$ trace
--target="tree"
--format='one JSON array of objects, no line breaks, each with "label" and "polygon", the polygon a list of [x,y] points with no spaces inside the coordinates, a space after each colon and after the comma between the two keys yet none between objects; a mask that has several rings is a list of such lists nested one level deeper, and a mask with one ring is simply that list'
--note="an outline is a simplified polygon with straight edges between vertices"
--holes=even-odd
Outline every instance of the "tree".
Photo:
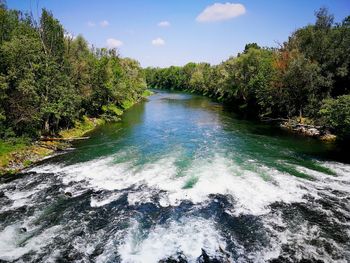
[{"label": "tree", "polygon": [[349,86],[350,76],[349,72],[350,68],[350,18],[348,17],[344,19],[342,23],[336,24],[334,22],[334,16],[328,13],[328,9],[322,8],[315,13],[316,17],[316,21],[314,25],[309,25],[303,28],[296,30],[289,39],[286,45],[287,50],[291,51],[296,49],[308,59],[319,64],[322,76],[331,81],[331,95],[336,96],[349,92]]},{"label": "tree", "polygon": [[247,53],[250,48],[256,49],[260,49],[260,46],[256,43],[250,43],[246,44],[243,52],[246,53]]},{"label": "tree", "polygon": [[85,114],[95,117],[100,116],[111,109],[115,113],[129,106],[141,97],[146,87],[144,79],[144,74],[137,62],[131,59],[121,59],[115,49],[90,49],[86,40],[81,36],[74,38],[64,34],[64,29],[58,20],[53,17],[52,13],[44,9],[38,22],[33,20],[31,16],[15,10],[7,10],[6,5],[0,1],[0,136],[4,136],[7,131],[13,131],[17,135],[28,135],[34,137],[44,134],[56,134],[61,128],[73,126],[76,119],[81,118]]},{"label": "tree", "polygon": [[350,139],[350,95],[345,95],[337,97],[336,99],[327,99],[323,101],[323,104],[319,112],[324,125],[325,125],[331,128],[343,139]]},{"label": "tree", "polygon": [[2,84],[7,86],[5,111],[6,111],[8,125],[9,125],[19,134],[28,133],[33,135],[40,125],[38,119],[40,114],[38,109],[39,97],[37,91],[37,75],[42,59],[40,42],[36,39],[29,36],[23,35],[13,37],[11,40],[4,43],[1,48],[3,56],[3,61],[6,65],[6,84]]},{"label": "tree", "polygon": [[65,60],[68,65],[67,65],[69,73],[70,81],[74,88],[76,94],[82,102],[82,112],[85,112],[89,107],[89,105],[93,91],[93,82],[92,75],[93,77],[94,55],[90,52],[87,41],[79,34],[74,40],[70,36],[65,37]]},{"label": "tree", "polygon": [[64,45],[64,30],[62,26],[57,19],[55,19],[51,13],[43,8],[40,20],[40,26],[38,30],[41,39],[45,54],[54,58],[59,62],[62,62],[63,57],[65,48]]}]

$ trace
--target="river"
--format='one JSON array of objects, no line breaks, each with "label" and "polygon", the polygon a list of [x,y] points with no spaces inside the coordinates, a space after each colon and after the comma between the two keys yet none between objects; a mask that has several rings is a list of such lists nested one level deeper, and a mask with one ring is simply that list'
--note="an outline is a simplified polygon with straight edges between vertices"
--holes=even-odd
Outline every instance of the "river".
[{"label": "river", "polygon": [[61,155],[46,160],[20,174],[3,177],[0,182],[0,262],[160,262],[211,262],[246,262],[350,262],[350,166],[347,159],[333,144],[293,135],[268,125],[240,119],[221,105],[201,96],[172,92],[159,92],[125,112],[120,122],[101,126],[89,134],[90,140],[75,142],[74,148]]}]

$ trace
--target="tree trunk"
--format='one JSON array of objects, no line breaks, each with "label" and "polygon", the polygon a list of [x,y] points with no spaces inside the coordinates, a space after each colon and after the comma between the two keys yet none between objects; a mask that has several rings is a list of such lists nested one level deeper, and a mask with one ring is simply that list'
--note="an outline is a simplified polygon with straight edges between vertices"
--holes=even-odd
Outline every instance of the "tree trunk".
[{"label": "tree trunk", "polygon": [[44,130],[45,134],[49,134],[50,132],[49,118],[48,117],[45,121],[44,126]]}]

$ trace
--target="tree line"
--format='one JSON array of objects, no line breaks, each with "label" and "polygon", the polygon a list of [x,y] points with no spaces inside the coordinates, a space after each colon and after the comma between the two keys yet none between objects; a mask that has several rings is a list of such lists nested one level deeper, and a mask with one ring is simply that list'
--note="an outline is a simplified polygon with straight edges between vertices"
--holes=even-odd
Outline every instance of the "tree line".
[{"label": "tree line", "polygon": [[349,139],[350,135],[350,16],[346,17],[341,23],[334,23],[334,17],[324,7],[315,12],[316,19],[315,23],[296,30],[279,48],[272,48],[260,47],[255,43],[246,44],[244,51],[235,57],[231,57],[218,65],[213,66],[207,63],[189,63],[182,67],[172,66],[168,68],[149,68],[145,69],[147,84],[152,88],[185,90],[205,95],[214,98],[227,104],[244,114],[261,118],[283,118],[294,119],[311,124],[325,125],[331,129],[343,139]]},{"label": "tree line", "polygon": [[108,119],[114,119],[121,114],[122,110],[141,98],[146,89],[144,73],[137,61],[127,58],[121,58],[115,49],[96,48],[90,47],[86,40],[80,35],[74,38],[67,34],[58,20],[54,18],[51,12],[43,9],[39,19],[34,19],[31,14],[24,14],[20,11],[7,9],[5,2],[0,0],[0,138],[7,138],[15,136],[23,136],[36,137],[42,135],[54,134],[62,128],[72,127],[75,121],[86,115],[92,117],[102,117]]}]

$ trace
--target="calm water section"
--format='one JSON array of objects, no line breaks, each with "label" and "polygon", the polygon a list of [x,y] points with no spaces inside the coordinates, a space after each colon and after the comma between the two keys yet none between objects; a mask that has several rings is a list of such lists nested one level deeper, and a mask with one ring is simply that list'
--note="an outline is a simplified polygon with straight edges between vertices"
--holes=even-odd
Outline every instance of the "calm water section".
[{"label": "calm water section", "polygon": [[2,178],[0,182],[0,262],[182,262],[203,262],[207,257],[213,262],[289,262],[305,261],[310,262],[350,262],[350,167],[346,156],[335,145],[293,135],[271,126],[240,119],[217,104],[204,97],[182,93],[159,92],[128,110],[120,122],[101,126],[91,133],[89,140],[77,142],[71,151],[47,160],[29,169],[22,174]]}]

